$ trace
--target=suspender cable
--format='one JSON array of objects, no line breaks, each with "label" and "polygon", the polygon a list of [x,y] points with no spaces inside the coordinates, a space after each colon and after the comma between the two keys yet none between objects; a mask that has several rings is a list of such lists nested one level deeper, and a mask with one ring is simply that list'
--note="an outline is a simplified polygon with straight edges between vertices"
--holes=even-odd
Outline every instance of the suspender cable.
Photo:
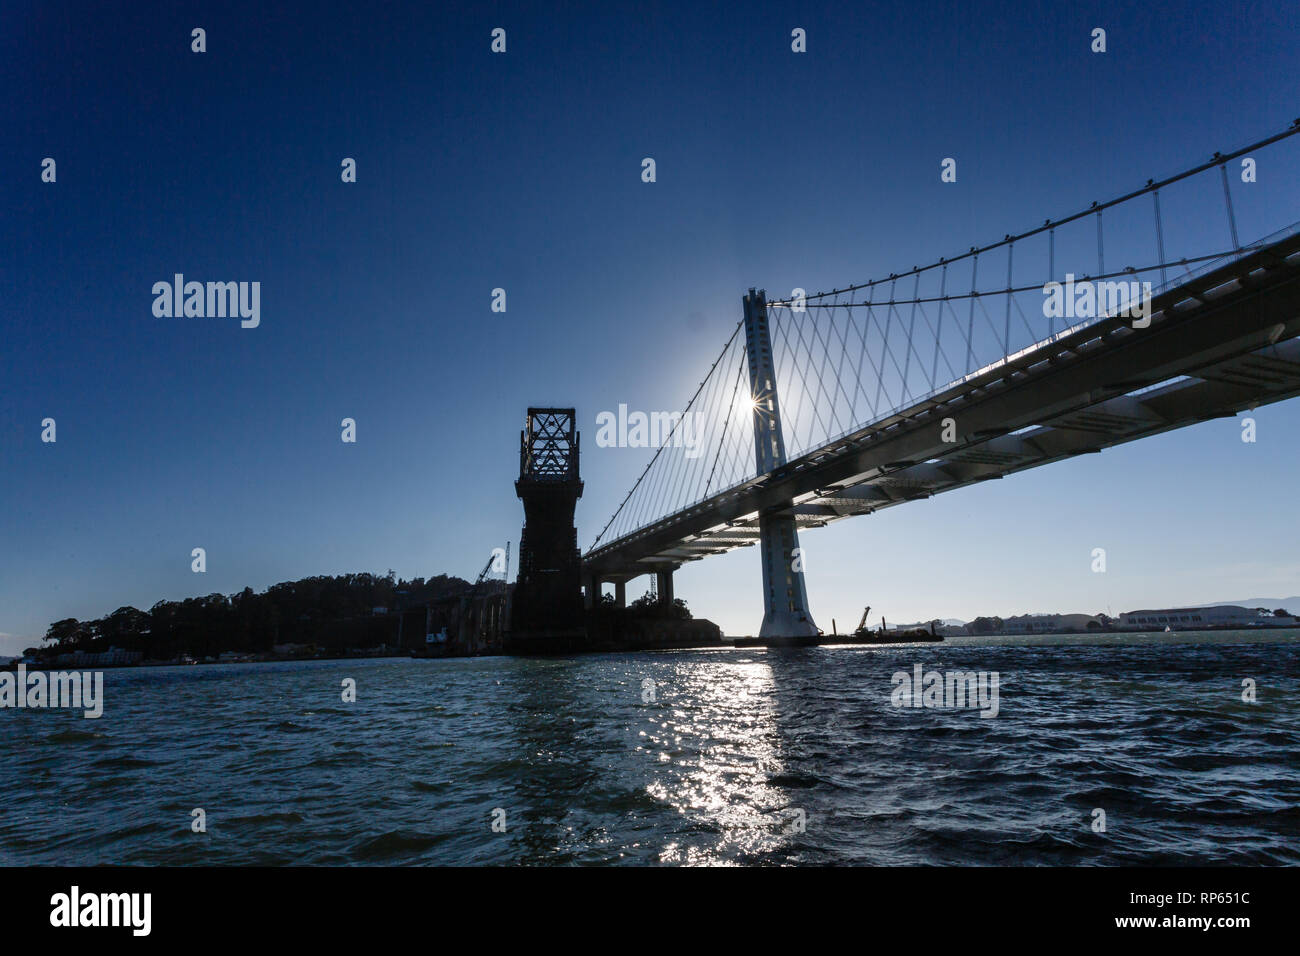
[{"label": "suspender cable", "polygon": [[947,263],[942,267],[939,307],[939,312],[935,337],[935,348],[933,360],[931,378],[932,382],[937,376],[937,362],[939,354],[946,290]]},{"label": "suspender cable", "polygon": [[[1163,239],[1163,233],[1159,201],[1159,189],[1155,187],[1152,191],[1154,202],[1157,237],[1158,253],[1158,261],[1163,264],[1165,261]],[[1166,281],[1166,271],[1163,265],[1161,267],[1161,282],[1163,287]]]},{"label": "suspender cable", "polygon": [[908,342],[908,349],[905,359],[903,377],[903,401],[907,400],[911,395],[908,385],[908,378],[910,370],[910,360],[913,350],[913,343],[916,311],[918,304],[916,300],[919,296],[920,271],[916,270],[915,275],[913,299],[911,313],[909,319]]},{"label": "suspender cable", "polygon": [[1240,246],[1234,212],[1229,185],[1229,180],[1225,163],[1220,166],[1221,173],[1233,247],[1234,251],[1240,250]]},{"label": "suspender cable", "polygon": [[883,389],[884,371],[884,361],[886,353],[892,356],[888,349],[888,338],[892,328],[892,321],[894,310],[894,305],[896,281],[896,276],[891,280],[886,324],[882,337],[882,344],[883,348],[880,366],[881,371],[877,380],[877,390],[874,404],[878,407]]},{"label": "suspender cable", "polygon": [[[623,510],[659,457],[668,442],[663,442],[660,446],[618,508],[606,524],[591,547],[593,551],[615,520]],[[717,365],[723,359],[740,330],[744,324],[743,320],[737,324],[718,357],[686,406],[685,411],[690,411],[691,407],[707,383]],[[669,439],[680,423],[680,418],[670,431]]]},{"label": "suspender cable", "polygon": [[1099,267],[1098,271],[1099,275],[1105,274],[1104,259],[1103,227],[1102,210],[1098,208],[1097,215],[1097,240]]},{"label": "suspender cable", "polygon": [[[1154,189],[1158,189],[1197,175],[1225,162],[1246,156],[1278,141],[1300,134],[1300,120],[1296,120],[1286,129],[1256,142],[1156,182],[1150,179],[1145,186],[1108,201],[1080,211],[1011,237],[1017,240],[1025,239],[1057,226],[1064,225],[1095,213],[1097,209],[1104,209],[1119,205],[1134,199]],[[971,247],[966,253],[937,261],[921,267],[921,271],[927,271],[941,266],[945,261],[950,263],[973,257],[976,253],[983,253],[1007,244],[1009,238],[981,247]],[[834,290],[835,294],[870,288],[884,284],[889,278],[880,278]],[[830,296],[834,293],[822,292],[805,298],[810,301]],[[789,304],[786,302],[769,302],[769,306]]]},{"label": "suspender cable", "polygon": [[973,260],[972,279],[972,289],[968,319],[967,343],[968,347],[967,356],[967,363],[965,373],[971,372],[974,366],[973,345],[973,315],[975,304],[975,298],[978,294],[976,290],[976,281],[978,266],[978,253],[976,253]]},{"label": "suspender cable", "polygon": [[[1049,245],[1049,270],[1048,281],[1054,281],[1054,238],[1055,226],[1048,231]],[[1054,334],[1054,316],[1048,315],[1049,327],[1049,336]]]},{"label": "suspender cable", "polygon": [[1010,326],[1010,315],[1012,304],[1012,270],[1013,262],[1014,240],[1008,246],[1007,292],[1004,325],[1004,354],[1010,354],[1009,330]]}]

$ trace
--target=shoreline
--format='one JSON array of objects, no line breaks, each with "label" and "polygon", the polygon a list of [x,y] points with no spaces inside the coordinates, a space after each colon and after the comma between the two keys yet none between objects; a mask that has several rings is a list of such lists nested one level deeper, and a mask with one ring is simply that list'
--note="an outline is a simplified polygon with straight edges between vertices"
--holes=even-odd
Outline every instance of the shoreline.
[{"label": "shoreline", "polygon": [[321,661],[353,661],[405,659],[425,661],[495,657],[543,657],[629,653],[680,650],[784,650],[823,647],[880,647],[953,645],[951,641],[1064,637],[1080,638],[1127,635],[1159,638],[1224,633],[1265,636],[1281,631],[1290,631],[1300,638],[1300,626],[1259,626],[1249,628],[1214,627],[1160,631],[1117,629],[1082,631],[946,635],[943,641],[924,640],[906,641],[859,641],[845,635],[823,635],[820,639],[799,644],[770,643],[751,637],[724,639],[715,643],[687,642],[625,647],[600,646],[557,652],[520,653],[495,650],[471,654],[451,654],[429,655],[412,652],[372,654],[325,654],[310,656],[272,657],[238,660],[153,661],[85,666],[14,659],[0,664],[0,671],[15,671],[21,662],[30,670],[103,670],[255,664],[298,663]]}]

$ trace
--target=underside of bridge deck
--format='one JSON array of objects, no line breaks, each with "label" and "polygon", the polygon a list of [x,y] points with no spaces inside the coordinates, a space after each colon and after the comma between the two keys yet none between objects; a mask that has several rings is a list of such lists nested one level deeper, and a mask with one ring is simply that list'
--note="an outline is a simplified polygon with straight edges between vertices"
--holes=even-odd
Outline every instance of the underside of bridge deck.
[{"label": "underside of bridge deck", "polygon": [[976,373],[936,395],[584,555],[584,568],[608,581],[624,581],[667,563],[675,565],[757,543],[761,538],[760,515],[785,515],[799,530],[874,511],[1212,419],[1227,417],[1300,394],[1300,236],[1292,235],[1162,293],[1153,300],[1149,328],[1133,328],[1129,319],[1108,318],[1066,331]]}]

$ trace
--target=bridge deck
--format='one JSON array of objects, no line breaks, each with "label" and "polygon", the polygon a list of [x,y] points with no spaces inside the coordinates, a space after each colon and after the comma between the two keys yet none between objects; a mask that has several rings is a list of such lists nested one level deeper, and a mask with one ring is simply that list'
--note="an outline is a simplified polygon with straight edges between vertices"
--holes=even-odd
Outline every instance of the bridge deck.
[{"label": "bridge deck", "polygon": [[[906,408],[806,454],[769,473],[737,485],[585,554],[583,571],[613,582],[757,542],[759,511],[787,508],[801,527],[814,527],[1079,455],[1300,395],[1300,236],[1289,235],[1155,296],[1149,328],[1133,330],[1128,319],[1106,318],[1067,331],[1012,356]],[[957,441],[942,442],[943,419],[955,420]]]}]

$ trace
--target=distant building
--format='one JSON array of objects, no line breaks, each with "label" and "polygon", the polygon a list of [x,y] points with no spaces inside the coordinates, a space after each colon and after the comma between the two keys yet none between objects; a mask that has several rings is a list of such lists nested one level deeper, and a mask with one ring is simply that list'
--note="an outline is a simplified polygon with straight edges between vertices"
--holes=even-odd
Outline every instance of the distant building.
[{"label": "distant building", "polygon": [[1125,612],[1120,615],[1120,628],[1135,630],[1193,629],[1209,627],[1222,628],[1245,628],[1267,626],[1295,626],[1300,623],[1295,617],[1274,616],[1271,612],[1231,605],[1221,605],[1212,607],[1192,608],[1147,609]]},{"label": "distant building", "polygon": [[55,665],[81,667],[114,666],[122,666],[140,663],[143,657],[143,651],[130,651],[113,646],[106,651],[95,653],[80,650],[73,652],[67,652],[57,655],[54,660]]},{"label": "distant building", "polygon": [[1000,632],[1004,634],[1024,634],[1081,632],[1102,627],[1104,623],[1097,616],[1079,613],[1071,614],[1029,614],[1010,617],[1005,619]]},{"label": "distant building", "polygon": [[314,649],[312,645],[296,643],[273,644],[272,650],[274,654],[282,656],[299,656],[311,653]]},{"label": "distant building", "polygon": [[232,663],[247,662],[253,660],[252,656],[246,653],[238,651],[226,651],[219,654],[217,657],[217,663]]}]

